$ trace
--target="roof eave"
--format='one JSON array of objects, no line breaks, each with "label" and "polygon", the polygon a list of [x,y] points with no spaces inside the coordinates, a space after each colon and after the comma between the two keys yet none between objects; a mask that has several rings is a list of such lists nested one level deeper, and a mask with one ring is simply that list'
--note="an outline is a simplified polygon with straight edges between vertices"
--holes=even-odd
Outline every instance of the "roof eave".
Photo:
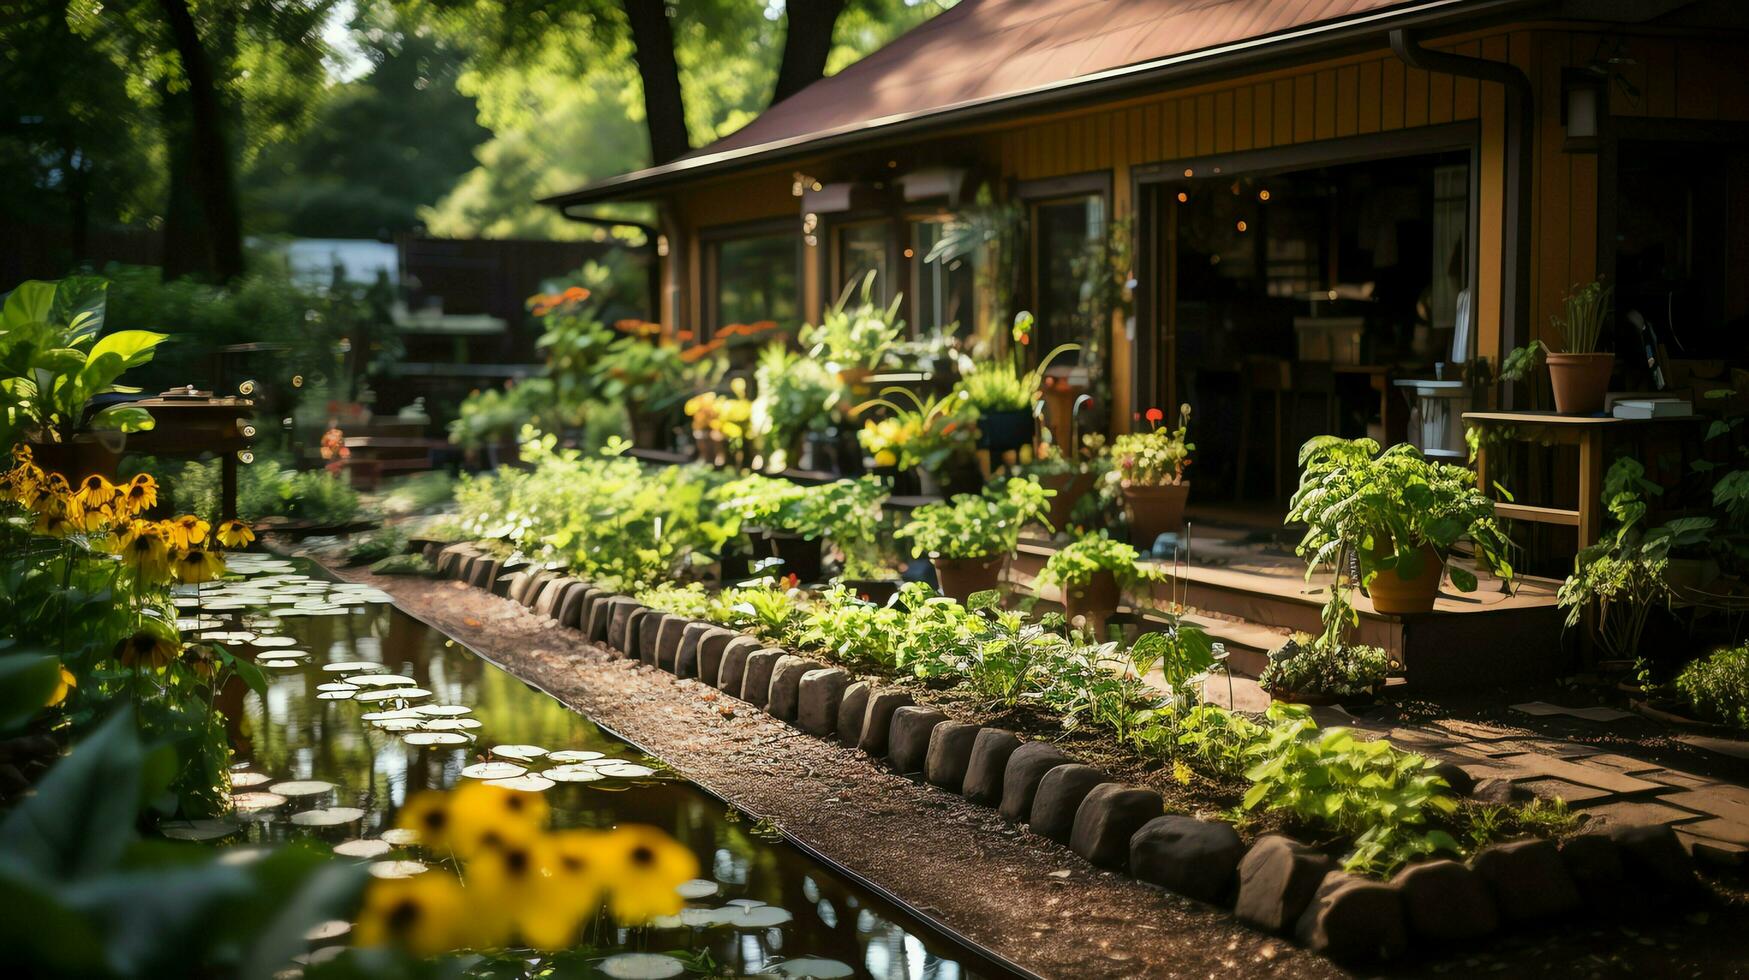
[{"label": "roof eave", "polygon": [[690,181],[755,165],[773,165],[836,149],[888,139],[922,135],[931,130],[978,123],[1016,111],[1070,108],[1079,103],[1106,101],[1193,76],[1226,71],[1274,59],[1293,59],[1316,47],[1357,42],[1396,29],[1447,25],[1456,20],[1486,21],[1548,4],[1550,0],[1424,0],[1418,3],[1320,23],[1070,79],[1017,92],[911,113],[881,117],[849,126],[712,153],[708,152],[606,179],[571,192],[539,199],[539,203],[561,209],[654,193]]}]

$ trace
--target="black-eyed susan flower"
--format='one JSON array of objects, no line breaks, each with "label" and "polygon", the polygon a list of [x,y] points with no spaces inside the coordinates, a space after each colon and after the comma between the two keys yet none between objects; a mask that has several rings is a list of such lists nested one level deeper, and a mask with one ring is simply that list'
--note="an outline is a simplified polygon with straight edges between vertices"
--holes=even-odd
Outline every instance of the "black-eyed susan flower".
[{"label": "black-eyed susan flower", "polygon": [[58,538],[77,533],[81,528],[75,518],[72,506],[64,495],[45,495],[38,499],[35,509],[36,517],[33,527],[33,532],[38,535]]},{"label": "black-eyed susan flower", "polygon": [[396,819],[396,827],[418,833],[420,845],[440,856],[450,853],[449,834],[450,825],[448,808],[449,794],[439,790],[424,790],[410,796],[399,810]]},{"label": "black-eyed susan flower", "polygon": [[77,678],[63,665],[58,668],[59,673],[56,684],[45,703],[45,707],[52,707],[62,704],[77,685]]},{"label": "black-eyed susan flower", "polygon": [[159,490],[155,480],[149,473],[139,473],[120,488],[119,500],[129,517],[136,515],[157,505]]},{"label": "black-eyed susan flower", "polygon": [[547,802],[539,795],[471,781],[452,792],[447,807],[447,841],[450,851],[466,859],[486,848],[499,847],[509,842],[522,840],[540,832],[545,825],[550,811]]},{"label": "black-eyed susan flower", "polygon": [[217,552],[208,549],[202,545],[195,545],[174,553],[172,564],[172,572],[178,581],[188,584],[198,584],[212,581],[217,578],[224,572],[225,566],[223,559]]},{"label": "black-eyed susan flower", "polygon": [[146,628],[138,631],[120,641],[113,650],[113,656],[128,668],[160,670],[168,666],[177,655],[177,644],[171,638],[152,628]]},{"label": "black-eyed susan flower", "polygon": [[171,552],[158,523],[135,520],[118,537],[119,545],[116,552],[126,566],[132,569],[143,583],[152,585],[163,584],[171,579]]},{"label": "black-eyed susan flower", "polygon": [[478,851],[466,864],[466,884],[473,897],[472,906],[484,927],[499,937],[519,936],[523,943],[535,949],[556,950],[570,947],[583,918],[580,909],[565,901],[551,874],[553,859],[549,837],[539,833]]},{"label": "black-eyed susan flower", "polygon": [[210,530],[210,523],[192,514],[185,514],[165,523],[168,536],[171,543],[176,549],[186,549],[206,545]]},{"label": "black-eyed susan flower", "polygon": [[617,828],[609,834],[605,849],[610,892],[609,906],[620,925],[638,925],[660,916],[677,914],[685,904],[677,889],[680,885],[698,875],[699,869],[695,855],[660,829],[652,826],[631,824]]},{"label": "black-eyed susan flower", "polygon": [[220,523],[217,528],[216,533],[217,538],[221,545],[227,548],[234,548],[245,547],[257,538],[251,526],[245,522],[234,518]]},{"label": "black-eyed susan flower", "polygon": [[219,662],[217,654],[210,644],[190,644],[183,651],[183,659],[198,677],[209,680],[218,672]]},{"label": "black-eyed susan flower", "polygon": [[417,957],[426,958],[474,945],[468,895],[456,878],[447,873],[431,871],[408,878],[372,880],[353,933],[356,944],[363,947],[396,946]]},{"label": "black-eyed susan flower", "polygon": [[84,510],[97,510],[107,507],[119,494],[118,488],[100,474],[91,474],[82,479],[74,496],[75,503]]}]

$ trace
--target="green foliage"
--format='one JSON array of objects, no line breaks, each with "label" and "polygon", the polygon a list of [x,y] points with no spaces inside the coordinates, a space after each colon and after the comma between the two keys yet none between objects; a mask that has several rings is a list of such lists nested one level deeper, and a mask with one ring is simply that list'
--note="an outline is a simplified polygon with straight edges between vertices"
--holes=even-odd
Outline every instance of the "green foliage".
[{"label": "green foliage", "polygon": [[1040,575],[1040,582],[1066,589],[1082,588],[1089,584],[1098,572],[1112,573],[1120,589],[1131,589],[1145,582],[1164,580],[1165,574],[1157,569],[1144,569],[1137,564],[1141,555],[1128,543],[1111,538],[1104,529],[1078,539],[1053,554],[1047,561]]},{"label": "green foliage", "polygon": [[[305,521],[324,526],[350,523],[362,511],[359,496],[342,476],[323,470],[296,472],[272,458],[262,458],[238,468],[238,517],[250,522],[273,516]],[[176,462],[149,457],[135,458],[132,471],[152,473],[172,499],[176,508],[215,522],[221,511],[221,465],[219,460]]]},{"label": "green foliage", "polygon": [[650,608],[694,619],[706,618],[710,610],[712,598],[697,582],[683,585],[672,583],[661,583],[635,593],[637,601]]},{"label": "green foliage", "polygon": [[[861,447],[874,458],[877,466],[905,469],[916,468],[932,473],[939,473],[956,458],[968,458],[974,447],[976,411],[963,391],[924,398],[908,389],[894,387],[883,390],[882,397],[857,405],[852,411],[859,416],[868,408],[879,407],[891,413],[883,419],[866,419],[858,437]],[[899,396],[906,404],[894,401]]]},{"label": "green foliage", "polygon": [[455,480],[449,473],[441,471],[430,471],[399,477],[377,500],[376,505],[385,515],[398,517],[424,513],[447,505],[453,497]]},{"label": "green foliage", "polygon": [[1079,349],[1077,344],[1062,344],[1050,351],[1029,370],[1025,368],[1025,348],[1030,340],[1034,319],[1030,312],[1022,311],[1016,314],[1011,332],[1014,342],[1010,347],[1010,356],[1006,358],[993,357],[981,360],[961,355],[960,378],[955,390],[963,393],[971,404],[981,412],[1000,411],[1031,411],[1042,390],[1047,370],[1059,356]]},{"label": "green foliage", "polygon": [[1174,429],[1167,429],[1156,421],[1159,412],[1150,409],[1150,431],[1120,434],[1113,442],[1110,452],[1113,465],[1108,479],[1124,486],[1155,486],[1174,485],[1182,482],[1195,446],[1186,440],[1190,408],[1187,403],[1180,408],[1179,425]]},{"label": "green foliage", "polygon": [[818,360],[792,353],[785,343],[770,343],[761,350],[755,372],[757,396],[753,400],[751,422],[754,435],[765,449],[768,469],[776,470],[792,464],[801,440],[807,433],[822,431],[828,427],[845,394],[845,389],[835,373]]},{"label": "green foliage", "polygon": [[716,623],[752,633],[767,642],[782,643],[790,641],[803,613],[797,601],[798,594],[776,582],[766,579],[738,587],[724,589],[710,600],[707,610],[707,618]]},{"label": "green foliage", "polygon": [[1268,662],[1259,678],[1259,685],[1271,693],[1315,695],[1347,698],[1377,694],[1382,691],[1393,663],[1384,651],[1375,647],[1345,643],[1339,644],[1319,643],[1305,633],[1293,635],[1282,647],[1270,652]]},{"label": "green foliage", "polygon": [[928,504],[914,510],[909,521],[896,532],[897,536],[910,539],[916,556],[933,555],[951,559],[1007,556],[1016,549],[1021,529],[1032,520],[1044,521],[1049,509],[1048,502],[1054,493],[1028,478],[1011,478],[1001,483],[986,486],[981,494],[961,494],[948,501]]},{"label": "green foliage", "polygon": [[1642,525],[1649,508],[1645,498],[1663,493],[1660,487],[1644,479],[1644,468],[1638,461],[1625,457],[1617,460],[1605,474],[1603,493],[1605,507],[1618,524],[1596,542],[1582,549],[1575,558],[1574,571],[1565,579],[1557,593],[1558,605],[1567,611],[1566,624],[1569,629],[1580,625],[1588,609],[1596,612],[1592,625],[1599,644],[1608,655],[1625,659],[1636,658],[1647,619],[1656,605],[1669,602],[1672,594],[1666,575],[1670,551],[1704,543],[1715,522],[1705,518],[1682,518],[1648,530]]},{"label": "green foliage", "polygon": [[399,527],[389,525],[350,541],[346,549],[347,563],[352,565],[373,564],[391,556],[404,553],[407,542],[406,536]]},{"label": "green foliage", "polygon": [[1613,286],[1606,286],[1599,280],[1580,286],[1576,285],[1564,298],[1561,312],[1551,317],[1551,321],[1561,333],[1563,340],[1563,352],[1573,354],[1591,353],[1596,351],[1604,325],[1610,315]]},{"label": "green foliage", "polygon": [[0,445],[10,445],[21,438],[67,443],[77,433],[94,430],[140,431],[154,426],[150,414],[137,406],[113,405],[93,411],[92,399],[116,393],[138,393],[140,389],[117,383],[123,374],[148,362],[167,335],[140,330],[121,330],[104,334],[108,283],[93,277],[72,277],[58,282],[26,281],[11,291],[0,308]]},{"label": "green foliage", "polygon": [[1691,662],[1684,667],[1675,679],[1674,686],[1688,701],[1699,715],[1707,720],[1749,730],[1749,647],[1739,646],[1719,650]]},{"label": "green foliage", "polygon": [[436,573],[435,566],[421,554],[404,553],[387,556],[370,565],[370,572],[379,575],[428,577],[434,577]]},{"label": "green foliage", "polygon": [[796,642],[801,647],[826,651],[836,662],[855,670],[879,670],[886,673],[896,672],[900,666],[908,621],[904,610],[896,606],[878,606],[860,599],[844,586],[835,586],[819,594],[796,636]]},{"label": "green foliage", "polygon": [[872,370],[881,367],[905,333],[905,321],[897,316],[902,297],[896,295],[889,306],[882,308],[872,299],[876,273],[872,269],[862,280],[856,305],[850,305],[852,292],[856,284],[848,284],[834,305],[825,311],[820,324],[802,326],[798,339],[811,358],[822,363],[826,370],[833,373],[854,370]]}]

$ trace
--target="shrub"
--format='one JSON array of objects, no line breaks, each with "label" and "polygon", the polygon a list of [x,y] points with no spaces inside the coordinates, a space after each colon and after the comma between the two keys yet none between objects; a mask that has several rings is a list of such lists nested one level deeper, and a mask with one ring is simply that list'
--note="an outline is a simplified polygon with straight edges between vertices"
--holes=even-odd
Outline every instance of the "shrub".
[{"label": "shrub", "polygon": [[927,504],[913,511],[911,520],[897,531],[897,536],[910,539],[918,556],[932,555],[952,559],[1006,556],[1016,549],[1021,528],[1031,520],[1043,520],[1048,511],[1048,501],[1055,494],[1029,478],[1013,478],[1000,485],[986,486],[981,495],[961,494],[949,501]]},{"label": "shrub", "polygon": [[1361,645],[1321,643],[1301,632],[1269,655],[1269,661],[1259,678],[1260,686],[1273,693],[1291,693],[1337,697],[1353,697],[1375,693],[1383,687],[1391,664],[1389,656],[1379,648]]},{"label": "shrub", "polygon": [[1685,666],[1675,680],[1676,688],[1702,717],[1723,724],[1749,730],[1749,645],[1716,651]]},{"label": "shrub", "polygon": [[1140,556],[1136,549],[1127,543],[1113,539],[1103,529],[1079,539],[1052,555],[1041,572],[1040,581],[1064,588],[1083,588],[1100,572],[1109,572],[1114,576],[1120,589],[1127,590],[1143,582],[1162,579],[1165,574],[1157,570],[1144,569],[1137,565]]}]

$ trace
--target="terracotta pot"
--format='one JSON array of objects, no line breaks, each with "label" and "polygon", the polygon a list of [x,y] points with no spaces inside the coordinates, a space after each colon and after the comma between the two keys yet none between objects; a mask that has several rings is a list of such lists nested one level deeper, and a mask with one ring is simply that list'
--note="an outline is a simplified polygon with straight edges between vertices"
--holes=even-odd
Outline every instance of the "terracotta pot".
[{"label": "terracotta pot", "polygon": [[1063,531],[1068,525],[1075,506],[1082,497],[1092,489],[1093,477],[1091,473],[1063,473],[1050,475],[1040,479],[1041,485],[1056,492],[1056,496],[1052,498],[1049,519],[1054,530]]},{"label": "terracotta pot", "polygon": [[1178,531],[1182,526],[1185,507],[1190,487],[1188,481],[1176,484],[1160,486],[1133,485],[1123,487],[1123,494],[1130,521],[1132,543],[1145,552],[1150,551],[1160,534]]},{"label": "terracotta pot", "polygon": [[1547,359],[1556,412],[1563,414],[1595,414],[1603,410],[1613,367],[1614,353],[1587,353],[1579,354],[1550,352]]},{"label": "terracotta pot", "polygon": [[126,434],[114,433],[100,436],[89,434],[76,435],[70,442],[27,443],[32,451],[33,460],[45,473],[59,472],[75,487],[83,477],[96,474],[111,480],[115,479]]},{"label": "terracotta pot", "polygon": [[[1444,560],[1432,546],[1423,546],[1421,551],[1422,559],[1417,575],[1406,579],[1393,570],[1381,571],[1374,574],[1367,590],[1376,611],[1388,614],[1410,614],[1430,612],[1438,595],[1444,572]],[[1375,552],[1372,557],[1376,560],[1389,556],[1389,552]]]},{"label": "terracotta pot", "polygon": [[1114,574],[1109,571],[1097,571],[1089,582],[1079,586],[1064,586],[1062,591],[1065,614],[1072,624],[1077,617],[1085,618],[1085,628],[1096,637],[1104,637],[1107,620],[1116,612],[1120,597],[1120,593]]},{"label": "terracotta pot", "polygon": [[974,593],[997,588],[1000,582],[1000,575],[1007,556],[968,558],[947,558],[935,556],[931,558],[937,576],[939,588],[942,594],[963,603]]},{"label": "terracotta pot", "polygon": [[767,532],[773,556],[782,561],[782,565],[773,570],[780,576],[795,574],[801,583],[817,582],[821,579],[822,557],[822,541],[818,538],[810,540],[798,534],[783,532]]}]

